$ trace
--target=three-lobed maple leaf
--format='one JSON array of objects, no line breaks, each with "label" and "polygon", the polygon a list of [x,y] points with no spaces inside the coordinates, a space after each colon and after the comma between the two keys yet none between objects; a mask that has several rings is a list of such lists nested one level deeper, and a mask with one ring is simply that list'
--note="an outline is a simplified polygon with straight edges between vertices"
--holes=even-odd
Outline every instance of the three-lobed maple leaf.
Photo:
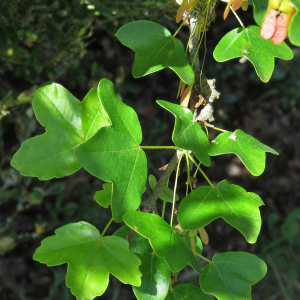
[{"label": "three-lobed maple leaf", "polygon": [[134,110],[122,102],[115,94],[113,83],[105,78],[99,82],[98,91],[94,87],[81,102],[72,95],[62,86],[54,83],[40,88],[36,91],[33,103],[34,111],[39,122],[46,127],[46,133],[28,140],[24,142],[11,161],[11,165],[23,175],[37,177],[41,180],[47,180],[55,177],[59,178],[73,173],[82,167],[93,175],[113,184],[113,190],[111,200],[112,213],[115,221],[120,222],[124,213],[138,208],[147,178],[147,163],[145,153],[139,146],[142,140],[142,133],[138,118]]},{"label": "three-lobed maple leaf", "polygon": [[110,125],[102,128],[89,140],[77,148],[75,152],[76,156],[83,167],[91,174],[105,181],[113,184],[112,190],[111,207],[113,216],[116,222],[121,222],[123,214],[131,210],[136,210],[139,206],[141,202],[141,198],[147,178],[147,161],[145,153],[139,146],[142,140],[142,134],[141,127],[136,112],[130,107],[125,104],[115,95],[113,82],[103,78],[99,83],[98,90],[98,97],[110,120]]},{"label": "three-lobed maple leaf", "polygon": [[11,162],[12,166],[25,176],[37,177],[41,180],[48,180],[55,177],[59,178],[70,175],[82,167],[75,154],[75,149],[88,140],[102,127],[110,125],[107,115],[100,102],[95,88],[91,89],[82,102],[77,99],[67,90],[62,86],[55,83],[51,83],[39,88],[35,93],[32,104],[36,117],[40,124],[44,126],[46,130],[44,134],[31,138],[22,143],[21,147],[15,154]]},{"label": "three-lobed maple leaf", "polygon": [[129,243],[125,240],[116,236],[100,237],[99,231],[89,223],[83,222],[69,224],[61,227],[55,230],[55,235],[47,238],[42,241],[41,245],[34,253],[33,259],[51,266],[55,266],[68,263],[68,268],[66,278],[66,284],[71,290],[78,300],[92,300],[97,296],[101,296],[107,288],[109,281],[109,275],[110,273],[117,277],[121,282],[135,286],[140,286],[141,282],[141,274],[138,267],[141,263],[140,259],[129,250]]},{"label": "three-lobed maple leaf", "polygon": [[142,263],[140,267],[140,270],[142,274],[141,283],[140,287],[133,287],[133,291],[135,295],[138,300],[163,300],[168,293],[171,283],[171,275],[170,270],[168,265],[164,259],[160,258],[154,253],[146,253],[141,255],[140,258]]},{"label": "three-lobed maple leaf", "polygon": [[234,133],[229,132],[225,132],[218,135],[215,140],[213,140],[208,151],[209,155],[213,156],[218,155],[230,153],[236,154],[241,160],[247,168],[252,175],[257,176],[261,175],[265,169],[266,157],[266,151],[279,156],[279,153],[270,147],[260,142],[256,139],[250,135],[238,129],[234,131]]},{"label": "three-lobed maple leaf", "polygon": [[165,101],[161,100],[157,100],[158,104],[170,112],[175,116],[175,124],[172,136],[172,140],[177,147],[193,151],[198,160],[206,166],[210,166],[211,162],[210,156],[208,154],[210,144],[207,136],[199,124],[193,122],[193,113],[189,109],[182,106]]},{"label": "three-lobed maple leaf", "polygon": [[213,53],[214,58],[219,62],[223,62],[235,58],[244,56],[252,63],[259,78],[264,82],[268,82],[270,79],[274,69],[275,64],[274,63],[275,57],[285,60],[291,60],[294,56],[292,51],[284,42],[279,45],[275,45],[271,40],[264,40],[260,35],[260,28],[257,26],[251,25],[246,28],[236,28],[225,35],[217,45]]},{"label": "three-lobed maple leaf", "polygon": [[181,80],[188,84],[194,83],[194,73],[186,58],[184,47],[181,41],[172,36],[168,29],[156,23],[149,21],[141,20],[128,23],[119,29],[117,33],[117,37],[121,43],[130,48],[136,53],[132,71],[133,77],[138,78],[165,68],[168,67],[174,71],[179,76]]},{"label": "three-lobed maple leaf", "polygon": [[180,225],[183,230],[196,230],[206,226],[217,218],[221,217],[232,226],[241,232],[249,243],[255,243],[259,234],[261,227],[261,219],[258,207],[264,204],[260,197],[254,193],[246,192],[241,186],[231,184],[226,180],[222,180],[216,187],[206,186],[202,186],[194,190],[184,198],[180,204],[177,217]]},{"label": "three-lobed maple leaf", "polygon": [[130,211],[123,216],[124,222],[131,228],[144,237],[148,239],[154,251],[158,257],[165,259],[170,269],[174,272],[178,272],[184,268],[188,264],[193,267],[194,270],[200,273],[200,268],[193,253],[181,235],[175,230],[165,221],[157,215],[136,211]]},{"label": "three-lobed maple leaf", "polygon": [[203,291],[208,294],[212,294],[220,300],[230,300],[234,299],[238,300],[251,299],[251,286],[256,283],[264,277],[267,271],[267,266],[261,259],[252,254],[241,252],[226,252],[217,254],[211,259],[213,260],[202,269],[202,272],[199,278],[200,285]]}]

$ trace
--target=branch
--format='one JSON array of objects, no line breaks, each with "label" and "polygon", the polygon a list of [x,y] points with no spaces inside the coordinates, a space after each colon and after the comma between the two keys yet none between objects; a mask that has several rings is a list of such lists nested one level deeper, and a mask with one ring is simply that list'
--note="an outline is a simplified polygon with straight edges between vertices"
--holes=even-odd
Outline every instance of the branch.
[{"label": "branch", "polygon": [[[190,27],[189,34],[193,35],[189,43],[189,62],[192,66],[193,59],[195,58],[193,69],[195,76],[195,82],[192,91],[189,105],[190,109],[194,114],[194,121],[214,121],[213,112],[213,104],[214,100],[219,98],[220,93],[216,91],[215,86],[215,79],[208,79],[202,74],[201,74],[199,58],[199,53],[196,53],[199,45],[199,41],[193,33],[195,32],[195,28],[197,25],[197,14],[195,9],[190,16]],[[199,113],[198,109],[195,109],[195,105],[199,100],[199,95],[202,95],[206,102],[206,104]],[[211,2],[212,6],[212,10],[211,14],[214,15],[214,12],[216,4]],[[211,21],[211,17],[209,17],[210,23]],[[200,73],[201,75],[201,81],[200,78]]]},{"label": "branch", "polygon": [[206,100],[206,104],[205,106],[200,112],[197,118],[195,119],[198,121],[207,121],[211,122],[215,120],[213,116],[213,104],[214,100],[218,99],[220,95],[220,93],[216,90],[215,85],[215,79],[207,79],[202,73],[201,78],[201,93],[205,100]]},{"label": "branch", "polygon": [[195,33],[196,21],[198,20],[192,17],[190,19],[190,25],[189,34],[192,35],[188,46],[189,48],[189,62],[191,66],[195,56],[195,59],[193,69],[195,76],[195,81],[192,90],[190,98],[189,105],[190,110],[194,113],[194,121],[196,118],[197,114],[197,109],[195,109],[195,106],[198,101],[199,98],[198,98],[201,93],[200,80],[200,65],[199,56],[197,53],[197,49],[199,44],[199,40],[197,39],[193,33],[194,31]]},{"label": "branch", "polygon": [[[199,44],[199,40],[194,36],[195,29],[197,22],[197,13],[195,9],[195,13],[192,13],[190,19],[190,29],[189,34],[192,35],[189,44],[189,62],[191,66],[195,56],[195,60],[193,65],[193,69],[195,76],[195,81],[192,90],[189,105],[190,110],[194,113],[194,123],[198,120],[203,122],[207,120],[212,121],[213,117],[212,112],[213,114],[212,102],[219,97],[220,93],[215,90],[214,85],[215,79],[207,80],[205,76],[201,74],[199,58],[197,51]],[[141,205],[142,211],[147,212],[152,212],[158,214],[156,205],[157,199],[175,167],[177,166],[179,158],[181,155],[181,151],[177,151],[171,160],[163,174],[159,180],[155,188],[150,195],[146,200],[142,201]],[[195,106],[199,99],[201,93],[205,99],[207,104],[199,113]],[[203,7],[204,3],[200,3]],[[201,75],[201,81],[200,78],[200,73]],[[215,9],[215,3],[214,6]],[[214,10],[213,13],[214,16]]]},{"label": "branch", "polygon": [[169,163],[163,174],[159,180],[156,186],[148,198],[141,203],[142,211],[147,212],[154,212],[152,213],[158,214],[157,208],[156,205],[157,200],[163,188],[166,184],[167,181],[170,177],[172,172],[177,165],[182,152],[183,151],[177,151]]}]

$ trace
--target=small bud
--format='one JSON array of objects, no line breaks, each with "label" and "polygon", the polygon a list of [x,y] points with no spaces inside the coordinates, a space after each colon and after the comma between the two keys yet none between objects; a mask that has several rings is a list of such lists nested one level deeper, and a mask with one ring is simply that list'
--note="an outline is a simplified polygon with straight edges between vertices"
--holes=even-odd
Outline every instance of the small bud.
[{"label": "small bud", "polygon": [[209,242],[209,237],[205,229],[206,228],[201,228],[197,231],[199,231],[199,234],[202,241],[204,245],[207,245]]},{"label": "small bud", "polygon": [[181,106],[188,107],[189,103],[189,100],[191,95],[193,84],[189,85],[188,85],[181,94],[180,103]]}]

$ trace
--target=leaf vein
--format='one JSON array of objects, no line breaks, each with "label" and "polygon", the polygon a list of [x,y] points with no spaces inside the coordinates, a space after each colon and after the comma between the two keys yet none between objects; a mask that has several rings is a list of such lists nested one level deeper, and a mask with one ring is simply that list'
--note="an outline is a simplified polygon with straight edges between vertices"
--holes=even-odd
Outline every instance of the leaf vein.
[{"label": "leaf vein", "polygon": [[72,125],[63,115],[58,109],[56,106],[46,94],[42,91],[39,92],[44,95],[55,109],[61,116],[63,119],[69,126],[74,132],[83,142],[84,139],[83,138],[76,130]]}]

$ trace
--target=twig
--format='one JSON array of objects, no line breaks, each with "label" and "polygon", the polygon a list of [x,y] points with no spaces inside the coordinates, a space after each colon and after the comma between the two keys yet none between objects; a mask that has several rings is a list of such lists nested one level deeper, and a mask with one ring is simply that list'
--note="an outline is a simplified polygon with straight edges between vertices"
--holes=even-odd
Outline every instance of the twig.
[{"label": "twig", "polygon": [[[194,114],[193,120],[196,121],[198,114],[197,109],[194,108],[198,100],[201,93],[200,78],[200,74],[201,74],[199,57],[197,49],[199,45],[199,41],[194,35],[197,24],[197,18],[190,18],[190,31],[189,29],[190,36],[188,48],[189,50],[189,63],[193,66],[193,70],[195,75],[195,79],[193,87],[191,94],[189,105],[190,109]],[[182,152],[178,150],[171,160],[159,181],[149,197],[141,203],[141,210],[145,212],[152,212],[158,215],[156,204],[158,197],[170,176],[172,172],[177,165]],[[207,98],[207,102],[209,101],[211,97]],[[202,119],[202,121],[206,121],[206,119]],[[191,170],[192,168],[192,162],[191,164]]]},{"label": "twig", "polygon": [[131,239],[132,239],[136,232],[135,230],[131,229],[130,233],[127,235],[126,239],[130,244]]},{"label": "twig", "polygon": [[[213,121],[213,101],[219,98],[220,93],[217,92],[214,84],[216,80],[212,79],[208,80],[201,71],[199,58],[198,47],[200,42],[195,36],[195,31],[197,24],[197,19],[192,12],[190,20],[190,29],[189,33],[191,37],[189,41],[189,63],[193,66],[193,70],[195,75],[195,79],[193,87],[191,94],[189,105],[190,110],[193,112],[194,116],[193,119],[195,123],[196,120],[209,121]],[[195,106],[198,101],[200,93],[206,101],[206,104],[202,110],[195,109]],[[207,14],[206,17],[206,21],[205,26],[207,26]],[[214,8],[215,10],[215,4],[213,4]]]},{"label": "twig", "polygon": [[231,5],[230,8],[233,13],[240,24],[243,29],[245,29],[245,27],[241,20],[240,19],[237,14],[233,9]]},{"label": "twig", "polygon": [[142,201],[141,205],[142,209],[141,210],[145,212],[152,212],[156,214],[158,214],[157,208],[156,205],[157,200],[162,190],[170,176],[172,172],[177,165],[180,157],[182,153],[182,151],[177,151],[173,157],[172,158],[163,174],[159,180],[156,186],[150,195],[146,200]]},{"label": "twig", "polygon": [[194,34],[197,23],[195,19],[191,18],[190,21],[190,26],[189,33],[191,36],[189,44],[189,62],[191,66],[193,64],[193,70],[195,75],[195,79],[190,98],[189,106],[190,110],[194,113],[194,121],[198,115],[193,112],[196,112],[195,107],[195,106],[198,101],[200,93],[201,95],[200,78],[200,65],[199,56],[197,52],[199,41],[195,36]]},{"label": "twig", "polygon": [[171,216],[170,226],[172,227],[174,214],[176,198],[176,192],[178,180],[179,172],[179,168],[181,160],[184,154],[184,152],[182,152],[179,159],[176,172],[176,176],[174,188],[173,197],[172,209]]}]

